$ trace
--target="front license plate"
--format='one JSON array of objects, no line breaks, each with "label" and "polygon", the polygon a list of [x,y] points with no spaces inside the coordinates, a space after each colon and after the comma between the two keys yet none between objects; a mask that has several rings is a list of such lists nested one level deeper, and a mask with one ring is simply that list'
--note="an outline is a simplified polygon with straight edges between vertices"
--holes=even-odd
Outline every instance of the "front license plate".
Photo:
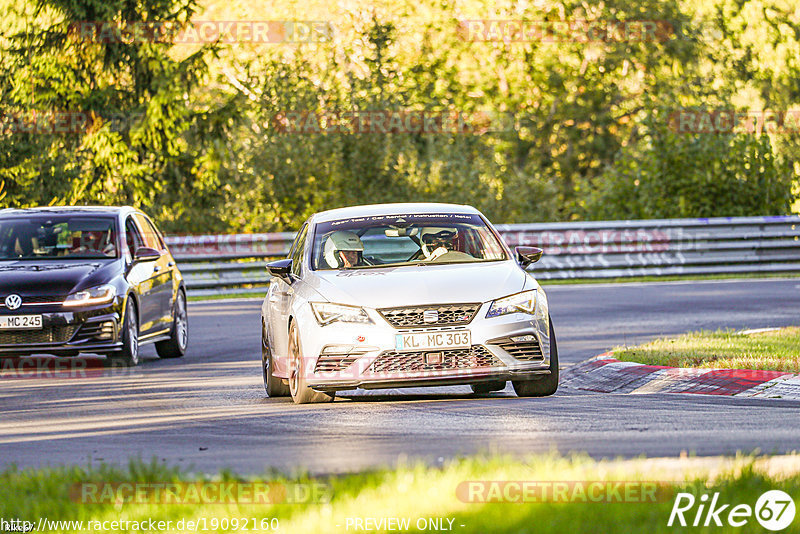
[{"label": "front license plate", "polygon": [[457,331],[447,331],[420,333],[402,334],[396,334],[396,350],[401,351],[416,351],[432,349],[450,349],[469,348],[471,345],[471,333],[467,330],[461,330]]},{"label": "front license plate", "polygon": [[0,330],[16,329],[23,330],[31,330],[42,329],[42,315],[19,315],[15,316],[0,316]]}]

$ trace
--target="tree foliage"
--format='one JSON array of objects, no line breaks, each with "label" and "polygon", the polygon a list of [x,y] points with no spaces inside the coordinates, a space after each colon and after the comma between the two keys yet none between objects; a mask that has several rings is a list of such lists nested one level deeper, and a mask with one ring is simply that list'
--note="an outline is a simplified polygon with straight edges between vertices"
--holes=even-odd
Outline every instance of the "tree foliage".
[{"label": "tree foliage", "polygon": [[[376,2],[369,6],[338,2],[332,38],[320,43],[252,45],[214,43],[189,49],[153,42],[91,42],[76,36],[75,23],[97,20],[186,22],[211,17],[235,21],[238,7],[258,12],[257,4],[190,0],[41,0],[34,11],[14,13],[0,40],[0,91],[4,118],[73,109],[90,115],[89,126],[78,132],[49,133],[0,130],[0,181],[6,182],[0,205],[67,203],[127,203],[143,207],[171,231],[265,231],[293,229],[313,211],[370,202],[439,201],[473,204],[495,221],[514,222],[557,220],[772,214],[789,212],[800,152],[797,134],[770,135],[679,133],[670,129],[667,118],[674,109],[792,109],[800,99],[800,22],[792,6],[780,0],[644,0],[635,3],[613,0],[594,5],[572,0],[527,6],[513,0],[490,3],[471,1]],[[373,110],[487,113],[514,118],[504,128],[484,133],[287,133],[280,120],[287,113],[361,112]],[[474,42],[464,38],[464,19],[551,21],[660,21],[658,38],[505,42]],[[326,3],[286,3],[294,19],[326,20]]]},{"label": "tree foliage", "polygon": [[5,204],[15,206],[43,204],[132,204],[144,207],[161,218],[182,211],[188,206],[208,209],[206,192],[215,193],[214,188],[208,188],[208,174],[203,172],[202,146],[220,133],[209,126],[217,104],[203,104],[211,47],[205,47],[179,61],[170,57],[168,43],[82,37],[80,25],[84,21],[173,22],[182,25],[197,12],[194,0],[92,1],[44,0],[23,15],[28,23],[16,32],[4,36],[0,92],[4,128],[0,135],[0,178],[7,183]]}]

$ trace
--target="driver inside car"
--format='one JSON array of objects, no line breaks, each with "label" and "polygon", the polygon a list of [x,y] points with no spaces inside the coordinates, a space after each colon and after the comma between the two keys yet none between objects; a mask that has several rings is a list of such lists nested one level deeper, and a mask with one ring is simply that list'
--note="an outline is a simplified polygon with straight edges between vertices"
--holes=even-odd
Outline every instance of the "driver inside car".
[{"label": "driver inside car", "polygon": [[324,248],[324,257],[329,266],[337,269],[359,266],[370,265],[363,259],[363,254],[364,246],[357,234],[347,231],[334,231],[326,240]]},{"label": "driver inside car", "polygon": [[116,253],[116,248],[110,236],[110,231],[106,232],[100,231],[82,231],[79,236],[73,237],[73,247],[70,251],[70,254],[76,254],[90,252],[98,252],[108,257],[113,257]]},{"label": "driver inside car", "polygon": [[443,230],[436,232],[430,231],[422,234],[421,243],[421,249],[427,261],[436,261],[441,259],[441,261],[453,261],[462,260],[467,258],[472,259],[472,256],[461,251],[457,250],[456,241],[458,237],[458,229],[451,230]]}]

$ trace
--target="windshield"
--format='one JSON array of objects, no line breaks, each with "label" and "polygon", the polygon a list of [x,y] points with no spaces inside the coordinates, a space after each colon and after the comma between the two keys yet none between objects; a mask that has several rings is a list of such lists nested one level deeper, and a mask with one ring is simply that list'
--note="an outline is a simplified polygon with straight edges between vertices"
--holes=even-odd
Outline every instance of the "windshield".
[{"label": "windshield", "polygon": [[117,236],[115,219],[83,216],[51,216],[45,217],[0,219],[0,260],[27,260],[86,258],[117,258]]},{"label": "windshield", "polygon": [[316,225],[312,253],[312,265],[315,270],[325,270],[437,263],[470,263],[503,260],[507,259],[502,245],[478,214],[431,213],[427,214],[359,217],[320,223]]}]

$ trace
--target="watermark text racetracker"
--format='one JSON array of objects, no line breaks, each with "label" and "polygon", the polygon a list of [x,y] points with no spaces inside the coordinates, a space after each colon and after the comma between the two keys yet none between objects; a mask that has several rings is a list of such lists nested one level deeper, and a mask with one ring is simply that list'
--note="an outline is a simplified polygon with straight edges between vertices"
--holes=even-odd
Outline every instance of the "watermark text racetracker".
[{"label": "watermark text racetracker", "polygon": [[[674,250],[680,242],[683,249],[704,249],[711,234],[701,230],[694,231],[677,228],[631,229],[567,230],[519,230],[498,224],[498,230],[509,246],[536,246],[544,249],[545,254],[552,255],[581,253],[585,254],[610,253],[656,253]],[[262,234],[184,235],[178,234],[166,235],[166,241],[173,253],[186,256],[215,255],[242,257],[261,255],[278,257],[285,256],[295,236],[293,233],[266,233]]]},{"label": "watermark text racetracker", "polygon": [[141,376],[141,372],[132,367],[126,366],[119,362],[100,357],[66,357],[34,356],[10,356],[0,355],[0,381],[19,379],[83,379],[117,377],[136,377]]},{"label": "watermark text racetracker", "polygon": [[28,111],[8,111],[0,113],[0,134],[61,135],[70,135],[88,133],[106,127],[113,132],[120,132],[127,131],[136,126],[142,124],[146,117],[144,112],[122,113],[101,113],[94,111],[70,110],[30,110]]},{"label": "watermark text racetracker", "polygon": [[326,110],[320,111],[298,110],[284,110],[275,113],[271,119],[272,131],[281,134],[300,134],[309,135],[332,134],[479,134],[493,132],[513,131],[516,127],[516,117],[511,113],[492,111],[437,110],[394,109],[382,109],[380,110]]},{"label": "watermark text racetracker", "polygon": [[273,481],[227,481],[173,482],[87,482],[73,484],[70,489],[71,500],[84,504],[234,504],[318,504],[331,502],[332,488],[328,484],[320,482],[298,483],[289,483]]},{"label": "watermark text racetracker", "polygon": [[479,481],[463,481],[456,487],[456,495],[460,501],[468,503],[647,503],[666,502],[671,499],[675,492],[673,483],[649,481],[532,481],[528,480],[510,481]]},{"label": "watermark text racetracker", "polygon": [[[270,125],[273,133],[282,134],[428,134],[477,134],[514,131],[517,127],[517,117],[512,113],[492,111],[466,111],[452,110],[438,111],[402,109],[398,110],[376,110],[350,111],[330,110],[318,112],[303,110],[280,111],[271,116]],[[124,132],[140,126],[148,119],[145,112],[113,113],[79,110],[27,110],[0,112],[0,134],[61,135],[86,134],[106,127],[113,132]]]},{"label": "watermark text racetracker", "polygon": [[72,35],[83,41],[109,43],[123,43],[127,44],[149,42],[174,44],[239,43],[321,43],[331,41],[335,29],[330,21],[292,21],[268,20],[261,21],[239,20],[233,21],[207,20],[184,23],[167,21],[84,21],[73,23],[70,27]]},{"label": "watermark text racetracker", "polygon": [[459,22],[458,33],[462,40],[473,42],[507,42],[580,43],[663,42],[675,37],[676,33],[672,23],[664,20],[620,20],[575,18],[567,20],[463,20]]},{"label": "watermark text racetracker", "polygon": [[668,127],[673,131],[680,134],[748,134],[752,135],[771,134],[782,134],[791,135],[800,133],[800,110],[783,109],[765,110],[698,109],[677,109],[671,111],[667,117]]},{"label": "watermark text racetracker", "polygon": [[201,532],[252,531],[261,532],[278,531],[280,527],[279,519],[274,517],[204,517],[199,517],[164,520],[165,519],[143,518],[134,520],[124,519],[52,520],[46,517],[41,517],[35,522],[17,518],[0,518],[0,532],[14,533],[19,532],[25,533],[33,531],[42,532],[169,532]]}]

